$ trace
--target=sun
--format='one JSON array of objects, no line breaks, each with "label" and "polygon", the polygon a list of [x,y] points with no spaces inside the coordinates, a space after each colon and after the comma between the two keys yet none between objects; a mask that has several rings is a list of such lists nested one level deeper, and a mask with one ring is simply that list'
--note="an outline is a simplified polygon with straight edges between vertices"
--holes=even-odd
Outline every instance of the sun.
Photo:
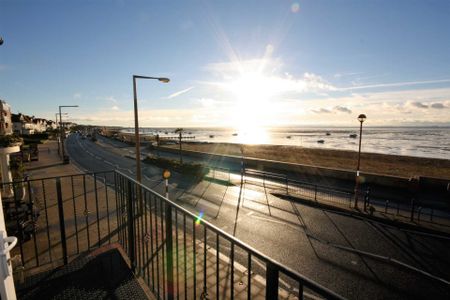
[{"label": "sun", "polygon": [[237,80],[231,82],[227,85],[234,97],[234,106],[232,110],[232,126],[239,132],[240,142],[245,143],[263,143],[267,142],[267,137],[266,128],[269,127],[273,118],[274,106],[272,97],[276,92],[276,86],[273,79],[259,72],[243,72]]}]

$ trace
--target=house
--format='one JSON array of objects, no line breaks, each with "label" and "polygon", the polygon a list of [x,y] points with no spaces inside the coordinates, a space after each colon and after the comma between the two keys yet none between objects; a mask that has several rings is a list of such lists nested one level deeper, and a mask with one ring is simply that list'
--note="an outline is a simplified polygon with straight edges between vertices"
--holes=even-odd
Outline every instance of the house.
[{"label": "house", "polygon": [[1,100],[0,101],[0,135],[9,135],[13,133],[13,129],[11,115],[11,109],[9,105],[5,101]]},{"label": "house", "polygon": [[13,125],[13,129],[14,133],[19,134],[34,134],[35,132],[35,125],[33,122],[32,117],[20,113],[18,114],[12,114],[12,117],[11,117]]},{"label": "house", "polygon": [[34,132],[37,133],[41,133],[46,131],[47,127],[47,121],[46,119],[38,118],[33,118],[32,123],[33,121],[34,127]]},{"label": "house", "polygon": [[47,130],[53,130],[57,129],[57,123],[55,121],[51,120],[47,120],[46,129]]}]

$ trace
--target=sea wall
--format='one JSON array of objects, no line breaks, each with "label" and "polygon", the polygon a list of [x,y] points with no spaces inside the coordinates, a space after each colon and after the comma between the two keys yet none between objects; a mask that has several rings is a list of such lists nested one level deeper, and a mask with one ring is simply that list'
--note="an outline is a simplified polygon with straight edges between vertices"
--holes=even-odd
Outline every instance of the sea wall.
[{"label": "sea wall", "polygon": [[[326,168],[303,164],[290,163],[245,157],[244,162],[246,167],[263,171],[287,173],[295,173],[304,175],[325,177],[342,181],[355,182],[355,172],[347,170]],[[360,175],[363,182],[373,186],[381,186],[400,190],[409,191],[411,188],[410,178],[392,176],[380,174],[361,172]],[[431,191],[441,194],[446,193],[450,180],[425,177],[419,177],[420,189]],[[183,154],[201,159],[227,161],[231,163],[239,164],[241,161],[241,156],[219,155],[187,150],[183,150]],[[158,147],[158,150],[173,153],[179,153],[178,149],[162,147]]]}]

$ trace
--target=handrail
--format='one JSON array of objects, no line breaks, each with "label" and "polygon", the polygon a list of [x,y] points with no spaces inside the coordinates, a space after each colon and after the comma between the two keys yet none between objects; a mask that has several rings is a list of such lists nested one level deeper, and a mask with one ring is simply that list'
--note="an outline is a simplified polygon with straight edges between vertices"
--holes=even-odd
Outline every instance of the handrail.
[{"label": "handrail", "polygon": [[[281,272],[301,282],[314,291],[322,294],[326,294],[330,299],[346,299],[336,293],[316,282],[300,274],[294,270],[269,257],[245,243],[205,220],[202,220],[202,224],[214,232],[220,235],[241,248],[249,252],[254,256],[266,262],[275,266]],[[151,194],[162,199],[171,206],[194,219],[198,218],[198,216],[177,204],[169,199],[166,198],[138,182],[136,180],[121,172],[116,170],[115,172]]]}]

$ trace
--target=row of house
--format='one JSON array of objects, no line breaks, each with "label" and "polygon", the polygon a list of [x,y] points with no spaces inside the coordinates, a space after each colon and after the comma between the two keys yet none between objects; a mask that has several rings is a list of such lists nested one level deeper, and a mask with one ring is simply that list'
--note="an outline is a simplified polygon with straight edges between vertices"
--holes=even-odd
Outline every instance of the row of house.
[{"label": "row of house", "polygon": [[[55,121],[51,120],[47,120],[42,118],[37,118],[33,116],[29,116],[21,113],[15,114],[11,113],[11,107],[4,101],[0,99],[0,135],[7,135],[15,133],[15,134],[24,135],[40,133],[44,132],[48,130],[56,129],[58,125]],[[65,127],[71,127],[66,123],[64,123]]]}]

